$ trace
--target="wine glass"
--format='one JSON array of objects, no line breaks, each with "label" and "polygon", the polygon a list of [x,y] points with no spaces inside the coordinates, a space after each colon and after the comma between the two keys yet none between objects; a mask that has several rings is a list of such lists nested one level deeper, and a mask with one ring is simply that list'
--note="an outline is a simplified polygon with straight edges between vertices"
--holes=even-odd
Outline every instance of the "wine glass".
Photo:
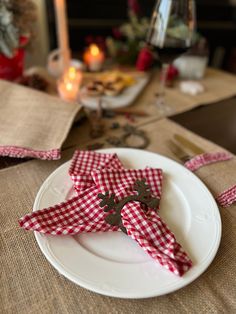
[{"label": "wine glass", "polygon": [[167,75],[167,73],[169,66],[177,56],[184,52],[192,46],[194,37],[196,24],[195,1],[193,0],[157,0],[153,11],[150,25],[146,40],[148,44],[157,48],[160,61],[162,62],[162,74],[159,93],[158,92],[157,105],[163,114],[169,114],[172,109],[165,104],[165,90]]}]

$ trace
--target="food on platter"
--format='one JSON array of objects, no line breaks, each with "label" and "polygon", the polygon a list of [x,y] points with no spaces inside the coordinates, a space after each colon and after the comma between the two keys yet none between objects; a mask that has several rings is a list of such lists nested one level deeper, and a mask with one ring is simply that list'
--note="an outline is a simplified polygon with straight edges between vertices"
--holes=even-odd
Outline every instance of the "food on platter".
[{"label": "food on platter", "polygon": [[99,96],[103,95],[110,96],[116,96],[120,94],[126,88],[136,83],[135,79],[132,75],[118,71],[108,71],[98,75],[95,77],[85,86],[86,92],[89,96]]}]

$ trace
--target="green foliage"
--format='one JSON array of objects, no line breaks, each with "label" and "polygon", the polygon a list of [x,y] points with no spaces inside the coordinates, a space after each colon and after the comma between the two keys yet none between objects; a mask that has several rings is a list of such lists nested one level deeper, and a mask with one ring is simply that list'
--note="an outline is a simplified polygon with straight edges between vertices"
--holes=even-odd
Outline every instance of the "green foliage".
[{"label": "green foliage", "polygon": [[148,30],[149,24],[149,20],[145,17],[139,18],[134,12],[130,11],[128,15],[129,15],[129,20],[128,22],[121,25],[119,29],[122,35],[129,41],[144,40],[146,36]]},{"label": "green foliage", "polygon": [[13,21],[13,16],[12,12],[9,11],[7,7],[7,3],[5,1],[1,1],[0,4],[0,52],[4,54],[6,56],[10,58],[13,57],[15,47],[16,48],[17,48],[19,41],[19,34],[18,29],[14,26]]},{"label": "green foliage", "polygon": [[133,11],[129,11],[128,14],[129,18],[127,22],[121,25],[118,29],[121,35],[121,39],[115,39],[111,37],[107,37],[106,43],[109,55],[119,63],[122,64],[135,64],[140,49],[144,46],[145,42],[145,38],[148,30],[149,24],[149,19],[145,17],[138,17]]},{"label": "green foliage", "polygon": [[14,55],[15,49],[19,47],[19,40],[21,35],[25,35],[28,37],[32,37],[33,25],[36,19],[36,7],[34,3],[30,0],[0,0],[0,53],[4,54],[7,57],[12,58]]}]

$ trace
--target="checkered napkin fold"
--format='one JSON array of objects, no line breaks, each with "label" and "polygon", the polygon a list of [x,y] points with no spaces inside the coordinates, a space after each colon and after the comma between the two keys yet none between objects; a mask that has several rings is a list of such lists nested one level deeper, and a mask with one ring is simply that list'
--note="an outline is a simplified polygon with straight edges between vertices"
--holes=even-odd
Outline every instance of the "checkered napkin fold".
[{"label": "checkered napkin fold", "polygon": [[[161,195],[162,181],[162,169],[146,168],[141,170],[131,169],[125,169],[116,154],[106,154],[84,151],[76,151],[73,157],[69,172],[74,184],[76,195],[63,203],[28,214],[21,218],[19,222],[21,227],[27,230],[32,230],[47,234],[56,235],[74,235],[85,232],[97,232],[118,231],[120,226],[109,224],[105,219],[108,215],[112,215],[112,211],[106,212],[103,205],[109,203],[108,201],[112,198],[115,203],[118,203],[128,196],[137,194],[134,188],[136,182],[140,182],[145,178],[145,184],[149,186],[152,197],[160,199]],[[132,200],[124,204],[121,211],[121,222],[126,231],[128,236],[135,240],[140,246],[144,250],[156,261],[164,267],[175,274],[181,276],[192,266],[192,262],[176,240],[174,235],[160,217],[157,209],[152,209],[136,200]],[[101,202],[101,195],[103,199]]]}]

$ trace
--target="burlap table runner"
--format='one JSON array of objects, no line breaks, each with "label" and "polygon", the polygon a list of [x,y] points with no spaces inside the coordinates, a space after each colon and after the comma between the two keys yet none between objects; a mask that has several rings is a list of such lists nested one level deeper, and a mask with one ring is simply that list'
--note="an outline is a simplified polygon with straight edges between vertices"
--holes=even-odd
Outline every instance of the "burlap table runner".
[{"label": "burlap table runner", "polygon": [[198,82],[204,85],[205,90],[204,92],[195,96],[188,95],[181,92],[179,86],[179,81],[171,88],[166,88],[166,95],[165,100],[168,107],[167,110],[158,108],[155,104],[155,100],[154,95],[157,93],[160,86],[159,72],[155,71],[151,77],[150,81],[138,98],[134,101],[135,109],[142,109],[149,113],[149,119],[161,118],[167,116],[171,116],[175,114],[187,111],[200,105],[208,105],[236,95],[236,76],[213,68],[207,68],[204,78]]},{"label": "burlap table runner", "polygon": [[[113,313],[220,313],[236,313],[236,259],[235,255],[236,249],[236,204],[226,209],[220,208],[223,227],[222,241],[218,252],[213,262],[203,275],[186,287],[169,295],[143,300],[125,300],[102,296],[86,290],[70,282],[59,274],[46,260],[35,241],[34,235],[19,228],[17,219],[31,210],[34,199],[39,188],[45,178],[61,163],[71,157],[73,152],[68,151],[60,162],[51,162],[36,160],[6,169],[0,171],[1,188],[0,199],[1,256],[0,263],[1,274],[0,291],[0,308],[3,313]],[[167,120],[162,120],[142,127],[149,135],[151,139],[149,150],[163,154],[170,157],[175,158],[166,144],[168,139],[172,138],[173,134],[177,132],[189,137],[208,151],[219,151],[219,147],[197,136]],[[229,161],[207,166],[197,171],[197,175],[203,179],[215,196],[221,191],[236,182],[236,163],[235,158]]]},{"label": "burlap table runner", "polygon": [[35,157],[45,159],[58,159],[60,156],[60,148],[66,137],[73,121],[80,107],[77,103],[67,103],[62,101],[58,98],[15,84],[0,80],[0,155],[16,157]]}]

